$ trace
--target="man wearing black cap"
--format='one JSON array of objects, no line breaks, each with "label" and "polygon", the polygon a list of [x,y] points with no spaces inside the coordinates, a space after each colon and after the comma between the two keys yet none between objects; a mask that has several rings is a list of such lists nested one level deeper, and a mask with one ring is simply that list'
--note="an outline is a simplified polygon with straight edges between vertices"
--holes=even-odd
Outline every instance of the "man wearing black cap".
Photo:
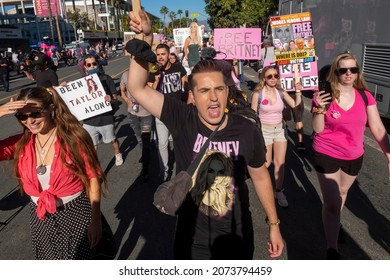
[{"label": "man wearing black cap", "polygon": [[50,68],[49,68],[48,64],[50,61],[50,57],[42,53],[38,53],[34,58],[34,62],[36,66],[36,71],[31,74],[27,71],[25,69],[21,69],[26,75],[28,79],[36,81],[37,85],[37,87],[43,87],[47,88],[50,87],[59,86],[58,76],[57,75],[55,71]]}]

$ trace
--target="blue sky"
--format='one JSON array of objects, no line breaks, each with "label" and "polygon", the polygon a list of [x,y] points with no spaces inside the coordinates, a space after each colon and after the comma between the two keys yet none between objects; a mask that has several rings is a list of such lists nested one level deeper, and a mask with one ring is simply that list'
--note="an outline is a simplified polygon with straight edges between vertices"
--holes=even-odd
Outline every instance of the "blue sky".
[{"label": "blue sky", "polygon": [[141,4],[145,9],[145,10],[154,15],[162,19],[162,15],[160,14],[160,10],[162,6],[166,6],[170,11],[174,11],[176,14],[180,8],[183,12],[182,18],[185,16],[185,10],[189,10],[189,14],[200,14],[200,16],[196,19],[201,20],[207,20],[207,15],[205,11],[204,12],[205,2],[202,0],[146,0],[141,0]]}]

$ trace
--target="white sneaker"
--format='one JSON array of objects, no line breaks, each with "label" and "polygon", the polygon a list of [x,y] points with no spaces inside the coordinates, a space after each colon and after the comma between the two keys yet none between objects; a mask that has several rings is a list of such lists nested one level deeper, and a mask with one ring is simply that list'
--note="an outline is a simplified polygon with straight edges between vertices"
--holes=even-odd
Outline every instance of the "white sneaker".
[{"label": "white sneaker", "polygon": [[122,155],[123,154],[119,153],[115,155],[115,165],[118,166],[122,165],[123,164],[123,160]]},{"label": "white sneaker", "polygon": [[282,189],[281,191],[275,192],[275,198],[277,201],[279,205],[279,206],[284,207],[288,207],[288,202],[284,193]]}]

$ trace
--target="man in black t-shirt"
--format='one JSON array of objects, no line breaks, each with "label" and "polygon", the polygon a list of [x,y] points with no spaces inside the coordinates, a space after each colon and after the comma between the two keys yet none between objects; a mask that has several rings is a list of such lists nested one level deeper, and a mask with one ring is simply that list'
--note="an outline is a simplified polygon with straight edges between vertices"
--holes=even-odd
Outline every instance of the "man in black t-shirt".
[{"label": "man in black t-shirt", "polygon": [[[96,149],[99,142],[100,135],[104,143],[109,143],[111,142],[114,148],[115,162],[116,166],[119,166],[123,164],[123,160],[122,155],[119,148],[119,142],[115,135],[114,122],[113,111],[108,112],[83,120],[83,126],[91,136]],[[111,77],[106,74],[102,73],[99,68],[99,62],[95,55],[89,54],[84,57],[84,65],[87,75],[97,74],[104,89],[106,94],[105,99],[106,102],[111,102],[111,105],[117,101],[117,92],[115,84]]]},{"label": "man in black t-shirt", "polygon": [[[246,171],[248,171],[259,199],[263,206],[270,226],[269,235],[268,251],[271,257],[280,257],[284,246],[279,227],[280,222],[277,215],[270,176],[265,164],[265,146],[260,130],[250,121],[238,115],[228,114],[223,118],[228,100],[228,88],[226,84],[226,78],[223,74],[219,65],[212,61],[201,61],[193,69],[188,82],[190,96],[195,106],[185,104],[161,94],[157,91],[145,86],[148,79],[147,62],[139,58],[133,58],[129,68],[128,84],[129,90],[139,103],[155,117],[161,119],[172,133],[175,148],[176,162],[176,172],[186,170],[202,146],[221,122],[221,126],[212,141],[209,148],[223,152],[231,158],[234,164],[233,204],[226,214],[216,217],[206,211],[193,201],[191,201],[192,196],[188,195],[186,200],[179,210],[175,244],[175,257],[184,259],[197,258],[251,258],[253,251],[253,228],[251,228],[251,217],[249,209],[249,200],[247,187],[245,183]],[[149,20],[145,11],[141,10],[139,14],[140,22],[132,11],[130,14],[132,30],[137,33],[144,33],[144,40],[151,46],[153,35]],[[236,245],[235,240],[241,240],[242,247],[234,248],[240,251],[236,256],[229,249]],[[213,250],[217,247],[231,254],[220,256]]]},{"label": "man in black t-shirt", "polygon": [[36,81],[37,88],[38,87],[44,87],[46,88],[59,86],[59,82],[58,77],[56,73],[53,69],[49,67],[49,63],[51,62],[51,58],[45,54],[41,53],[38,53],[34,58],[34,62],[36,66],[36,70],[32,73],[31,73],[24,68],[22,70],[26,75],[28,79]]},{"label": "man in black t-shirt", "polygon": [[[156,53],[159,69],[155,77],[155,81],[153,87],[163,94],[186,102],[187,100],[184,90],[187,85],[187,72],[181,64],[171,64],[169,60],[169,46],[165,44],[159,44],[156,48]],[[158,139],[158,144],[160,159],[161,170],[164,180],[169,180],[171,171],[169,169],[169,157],[168,142],[173,140],[168,129],[160,120],[156,119],[156,127]]]}]

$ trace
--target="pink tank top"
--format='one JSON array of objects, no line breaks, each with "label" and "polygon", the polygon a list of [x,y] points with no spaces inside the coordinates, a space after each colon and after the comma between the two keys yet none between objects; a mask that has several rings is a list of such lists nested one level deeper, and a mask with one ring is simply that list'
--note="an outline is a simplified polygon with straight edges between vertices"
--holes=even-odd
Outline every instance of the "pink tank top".
[{"label": "pink tank top", "polygon": [[283,118],[283,114],[282,113],[284,108],[284,104],[277,89],[275,89],[275,93],[277,98],[275,104],[272,104],[263,96],[261,103],[259,107],[259,112],[258,112],[261,123],[266,124],[277,124],[281,123]]}]

